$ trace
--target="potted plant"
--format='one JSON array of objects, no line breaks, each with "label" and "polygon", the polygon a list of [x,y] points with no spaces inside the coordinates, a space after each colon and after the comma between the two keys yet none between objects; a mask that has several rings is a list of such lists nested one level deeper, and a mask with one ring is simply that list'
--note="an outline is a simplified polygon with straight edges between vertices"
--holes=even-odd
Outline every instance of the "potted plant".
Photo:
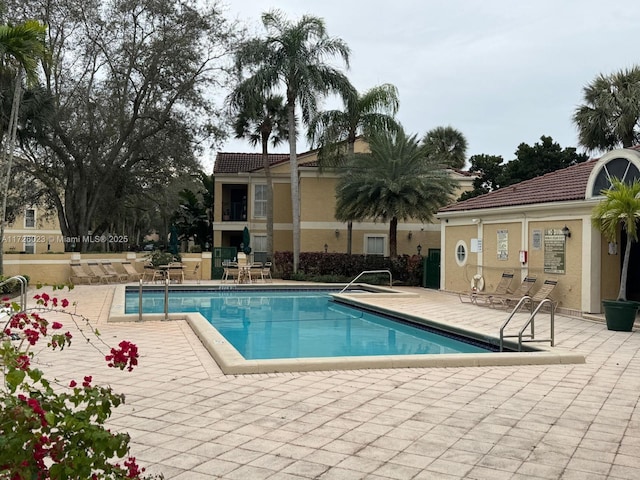
[{"label": "potted plant", "polygon": [[628,301],[626,295],[626,288],[631,248],[632,243],[638,241],[638,227],[637,222],[640,218],[640,181],[636,180],[631,184],[626,183],[613,177],[611,188],[602,192],[604,198],[594,209],[592,213],[592,224],[602,232],[608,240],[615,242],[619,225],[626,234],[627,239],[622,266],[619,292],[616,300],[602,300],[608,329],[619,331],[631,331],[635,320],[637,310],[640,305],[638,302]]}]

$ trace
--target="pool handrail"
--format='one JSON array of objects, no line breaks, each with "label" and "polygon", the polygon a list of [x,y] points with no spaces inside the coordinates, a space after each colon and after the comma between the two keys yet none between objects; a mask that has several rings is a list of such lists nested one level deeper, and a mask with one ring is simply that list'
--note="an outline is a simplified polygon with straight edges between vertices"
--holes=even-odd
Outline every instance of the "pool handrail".
[{"label": "pool handrail", "polygon": [[0,283],[0,287],[1,287],[10,282],[16,280],[20,282],[20,301],[19,303],[20,307],[20,311],[23,311],[26,307],[26,290],[28,283],[27,279],[21,275],[15,275],[5,280]]},{"label": "pool handrail", "polygon": [[359,274],[338,293],[342,293],[346,290],[363,275],[365,274],[382,273],[388,273],[390,278],[389,287],[392,288],[392,275],[391,271],[387,269],[388,270],[373,270],[363,271]]}]

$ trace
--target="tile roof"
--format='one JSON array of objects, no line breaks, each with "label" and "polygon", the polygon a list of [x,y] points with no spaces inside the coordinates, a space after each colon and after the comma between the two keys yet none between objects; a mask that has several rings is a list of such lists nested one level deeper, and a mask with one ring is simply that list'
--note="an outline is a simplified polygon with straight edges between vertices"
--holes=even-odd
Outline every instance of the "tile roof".
[{"label": "tile roof", "polygon": [[[219,152],[216,157],[214,165],[214,174],[249,172],[262,169],[263,163],[261,153],[233,153]],[[275,165],[289,160],[289,154],[269,154],[270,165]]]},{"label": "tile roof", "polygon": [[587,161],[503,188],[466,200],[454,203],[439,210],[439,213],[523,205],[532,204],[558,202],[585,199],[586,186],[592,170],[596,164],[597,158]]}]

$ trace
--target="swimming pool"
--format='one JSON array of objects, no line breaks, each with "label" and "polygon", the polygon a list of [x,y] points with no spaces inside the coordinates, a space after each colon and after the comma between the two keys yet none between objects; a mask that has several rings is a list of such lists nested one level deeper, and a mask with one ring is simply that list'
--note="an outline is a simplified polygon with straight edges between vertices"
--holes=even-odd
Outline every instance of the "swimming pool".
[{"label": "swimming pool", "polygon": [[[199,311],[177,311],[193,309],[192,300],[179,302],[170,298],[169,304],[176,313],[146,313],[141,317],[135,313],[125,313],[126,297],[138,300],[138,287],[119,285],[115,289],[109,314],[108,322],[125,322],[175,320],[185,320],[189,326],[224,374],[246,374],[332,370],[380,369],[419,367],[457,367],[584,363],[584,356],[556,348],[552,350],[531,347],[524,352],[455,353],[429,354],[387,354],[350,356],[277,358],[273,359],[246,359],[238,351]],[[497,346],[499,339],[464,328],[464,318],[458,318],[457,322],[427,319],[414,314],[400,313],[393,306],[395,302],[410,301],[418,297],[417,293],[363,284],[356,284],[359,293],[352,291],[332,295],[339,304],[352,305],[367,311],[372,311],[470,338]],[[308,285],[293,283],[289,284],[259,285],[201,285],[195,288],[199,291],[206,290],[220,294],[224,298],[230,298],[239,291],[250,291],[257,295],[259,291],[310,290]],[[181,291],[194,290],[194,285],[170,285],[170,291]],[[145,300],[151,291],[163,291],[159,286],[144,285],[143,287]],[[337,292],[335,285],[325,284],[318,287]],[[374,303],[381,303],[386,306],[379,306]]]},{"label": "swimming pool", "polygon": [[[358,356],[470,353],[485,353],[496,351],[493,346],[460,336],[437,331],[437,330],[335,302],[331,294],[340,290],[320,290],[256,291],[172,291],[169,295],[169,312],[198,312],[233,345],[245,359],[263,359]],[[160,313],[164,311],[164,291],[147,291],[143,296],[143,313]],[[139,292],[129,292],[126,298],[126,312],[136,314],[139,310]]]}]

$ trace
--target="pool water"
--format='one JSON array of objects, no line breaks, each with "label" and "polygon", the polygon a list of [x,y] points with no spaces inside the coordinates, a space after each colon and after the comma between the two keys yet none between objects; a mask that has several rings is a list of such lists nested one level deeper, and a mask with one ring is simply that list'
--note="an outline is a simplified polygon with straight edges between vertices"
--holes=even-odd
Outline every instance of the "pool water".
[{"label": "pool water", "polygon": [[[496,351],[490,346],[480,346],[477,342],[437,331],[396,319],[344,305],[334,301],[328,291],[169,291],[169,312],[200,312],[246,360],[261,359],[362,356],[467,353],[482,353]],[[143,313],[162,313],[164,309],[164,291],[157,290],[143,292]],[[125,313],[139,313],[139,299],[137,291],[127,291],[125,299]]]}]

